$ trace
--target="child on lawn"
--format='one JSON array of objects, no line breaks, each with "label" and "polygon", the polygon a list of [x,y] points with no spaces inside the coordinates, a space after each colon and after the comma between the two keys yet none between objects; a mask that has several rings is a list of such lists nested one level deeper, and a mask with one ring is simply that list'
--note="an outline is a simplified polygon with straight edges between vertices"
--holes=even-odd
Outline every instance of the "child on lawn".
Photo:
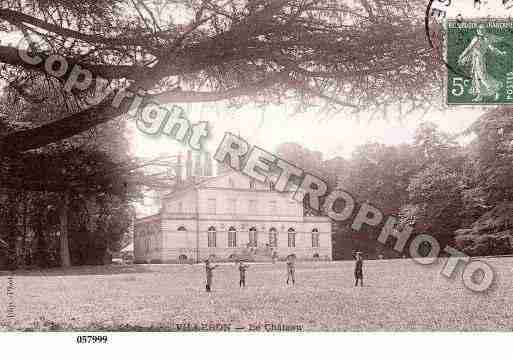
[{"label": "child on lawn", "polygon": [[293,285],[295,285],[295,262],[293,256],[289,256],[288,255],[286,265],[287,263],[287,279],[286,283],[289,284],[289,280],[291,280]]},{"label": "child on lawn", "polygon": [[206,276],[206,290],[207,292],[211,292],[211,288],[213,280],[213,270],[219,266],[215,265],[211,265],[210,260],[211,259],[207,259],[205,262]]},{"label": "child on lawn", "polygon": [[358,282],[360,281],[360,285],[363,286],[363,262],[362,253],[360,252],[356,252],[356,256],[355,257],[356,261],[354,274],[355,276],[355,287],[358,286]]},{"label": "child on lawn", "polygon": [[250,265],[244,264],[243,260],[240,260],[239,263],[239,269],[240,277],[239,286],[241,287],[245,287],[246,285],[246,271],[249,266]]}]

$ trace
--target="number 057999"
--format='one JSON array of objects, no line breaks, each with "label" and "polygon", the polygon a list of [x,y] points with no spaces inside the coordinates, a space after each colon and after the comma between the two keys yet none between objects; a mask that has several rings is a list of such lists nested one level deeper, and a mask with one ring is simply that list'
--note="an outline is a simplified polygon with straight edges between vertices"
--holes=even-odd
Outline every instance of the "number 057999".
[{"label": "number 057999", "polygon": [[107,336],[89,335],[81,335],[77,336],[76,341],[79,344],[103,344],[108,343],[108,338]]}]

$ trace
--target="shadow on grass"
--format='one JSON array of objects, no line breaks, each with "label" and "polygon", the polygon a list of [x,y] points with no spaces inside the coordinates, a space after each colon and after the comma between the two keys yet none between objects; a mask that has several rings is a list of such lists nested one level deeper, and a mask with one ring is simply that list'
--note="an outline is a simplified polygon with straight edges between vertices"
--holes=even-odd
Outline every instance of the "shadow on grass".
[{"label": "shadow on grass", "polygon": [[92,275],[112,275],[125,274],[148,273],[156,272],[154,265],[136,265],[132,264],[130,265],[109,265],[87,266],[76,266],[64,269],[62,268],[34,269],[28,270],[0,271],[0,277],[13,275],[16,276],[38,277],[49,276],[69,276]]}]

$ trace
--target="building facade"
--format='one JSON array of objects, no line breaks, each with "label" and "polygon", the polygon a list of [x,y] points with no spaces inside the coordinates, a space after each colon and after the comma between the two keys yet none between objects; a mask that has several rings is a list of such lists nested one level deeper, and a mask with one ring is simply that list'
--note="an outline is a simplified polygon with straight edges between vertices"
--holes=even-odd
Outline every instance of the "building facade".
[{"label": "building facade", "polygon": [[328,217],[312,216],[304,216],[302,204],[294,200],[291,192],[281,193],[274,191],[271,184],[262,184],[236,172],[226,172],[220,175],[185,184],[178,190],[162,199],[162,209],[158,214],[136,220],[134,246],[135,260],[139,262],[167,262],[200,261],[210,257],[219,260],[231,260],[248,257],[258,260],[275,257],[281,259],[293,254],[299,259],[315,259],[332,260],[331,222]]}]

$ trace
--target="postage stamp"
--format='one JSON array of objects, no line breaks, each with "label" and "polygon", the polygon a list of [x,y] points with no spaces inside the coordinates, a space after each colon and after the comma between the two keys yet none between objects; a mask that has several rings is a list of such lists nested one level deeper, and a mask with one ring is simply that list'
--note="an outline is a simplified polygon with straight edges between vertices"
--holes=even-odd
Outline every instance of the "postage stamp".
[{"label": "postage stamp", "polygon": [[447,21],[446,38],[446,45],[448,70],[447,83],[447,101],[448,105],[467,104],[513,104],[513,20],[479,19],[467,20],[459,19]]}]

